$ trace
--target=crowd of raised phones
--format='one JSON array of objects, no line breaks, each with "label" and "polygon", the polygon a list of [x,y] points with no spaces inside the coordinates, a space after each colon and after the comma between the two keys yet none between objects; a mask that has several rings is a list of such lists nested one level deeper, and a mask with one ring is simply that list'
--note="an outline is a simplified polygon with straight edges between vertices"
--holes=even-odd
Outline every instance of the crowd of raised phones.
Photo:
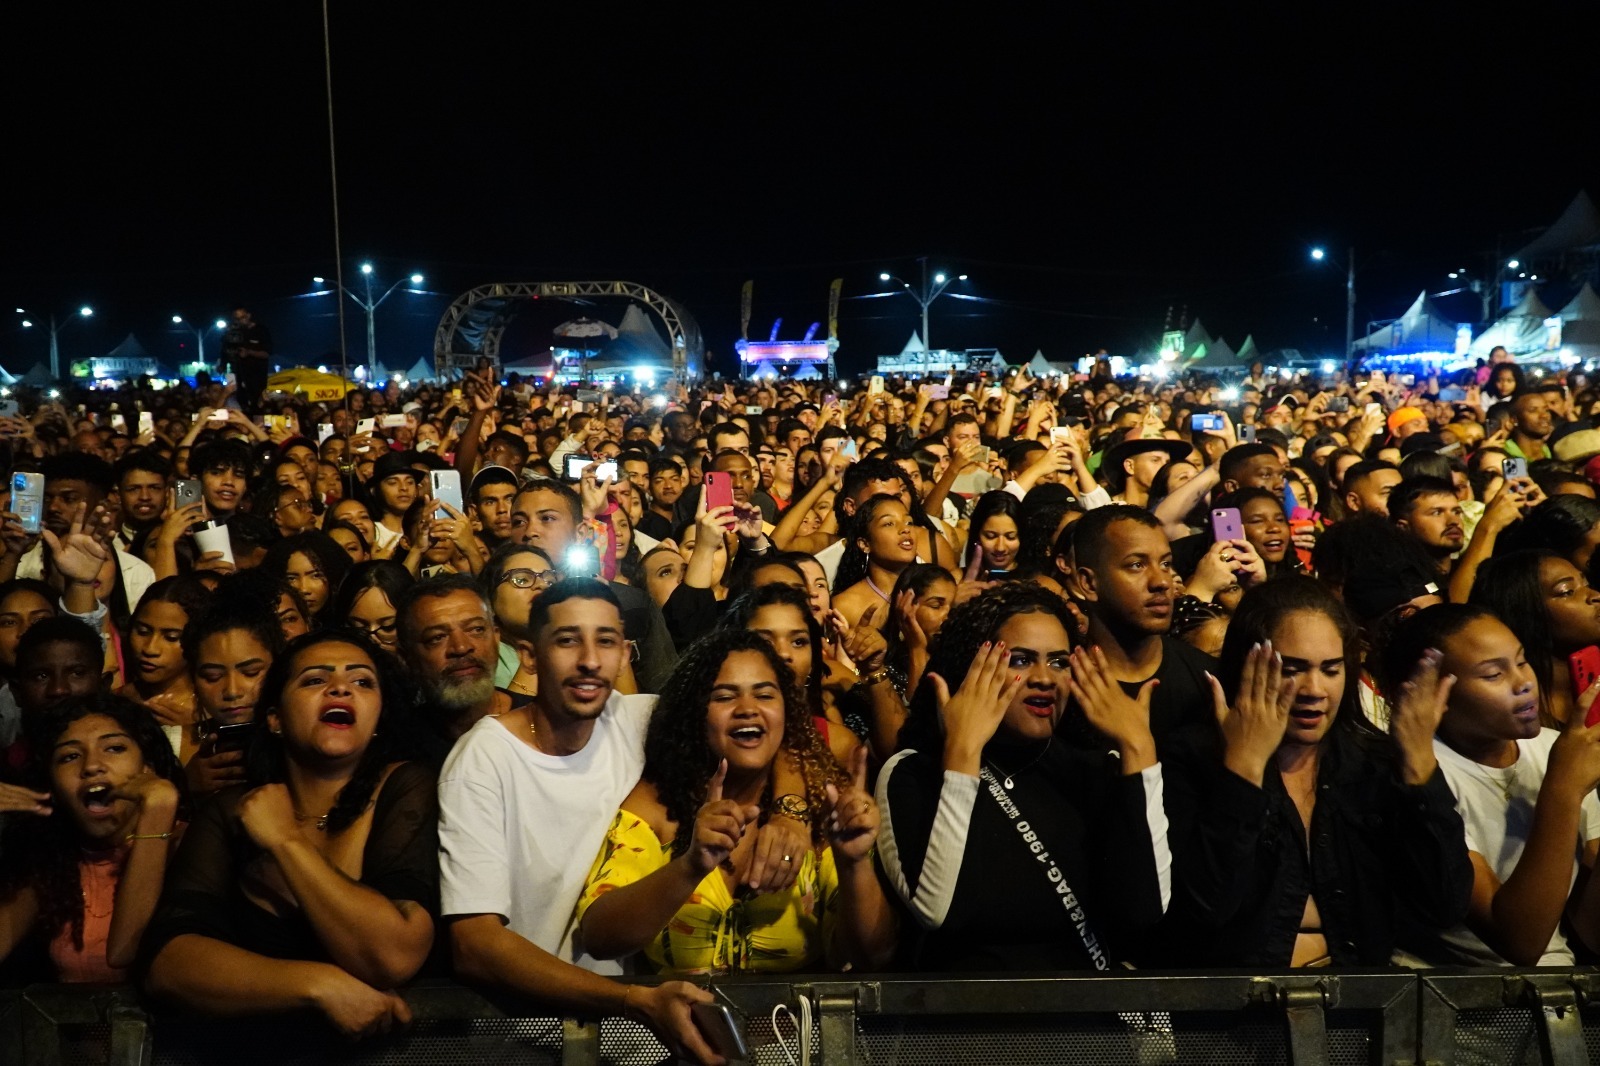
[{"label": "crowd of raised phones", "polygon": [[7,981],[135,982],[157,1007],[233,1017],[310,1012],[347,1037],[377,1034],[410,1021],[401,990],[417,977],[448,976],[540,1005],[635,1017],[689,1057],[717,1061],[690,1008],[711,1000],[697,976],[781,972],[1030,972],[1185,968],[1575,965],[1600,951],[1600,724],[1590,724],[1600,670],[1600,596],[1589,580],[1600,538],[1600,393],[1580,372],[1541,378],[1496,361],[1440,379],[1388,379],[1381,374],[1114,379],[1111,375],[741,382],[648,392],[557,389],[478,371],[452,383],[355,391],[338,404],[232,394],[227,386],[73,394],[0,420],[9,495],[0,510],[0,972]]}]

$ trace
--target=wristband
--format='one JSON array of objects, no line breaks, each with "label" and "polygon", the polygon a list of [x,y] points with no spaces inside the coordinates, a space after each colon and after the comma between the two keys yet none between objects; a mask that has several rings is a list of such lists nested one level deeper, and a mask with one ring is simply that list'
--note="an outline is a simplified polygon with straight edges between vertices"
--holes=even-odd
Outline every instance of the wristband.
[{"label": "wristband", "polygon": [[883,682],[889,678],[887,667],[881,667],[871,673],[859,678],[851,688],[860,689],[870,687]]},{"label": "wristband", "polygon": [[131,842],[141,840],[165,840],[170,839],[174,834],[170,831],[162,833],[154,834],[130,834],[125,837],[125,841]]}]

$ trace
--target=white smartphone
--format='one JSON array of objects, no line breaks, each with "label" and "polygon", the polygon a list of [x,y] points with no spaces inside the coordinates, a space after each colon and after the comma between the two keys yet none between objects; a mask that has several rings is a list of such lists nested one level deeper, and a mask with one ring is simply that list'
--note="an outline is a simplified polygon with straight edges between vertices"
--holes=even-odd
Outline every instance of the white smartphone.
[{"label": "white smartphone", "polygon": [[381,420],[382,427],[387,428],[396,428],[408,425],[407,417],[403,414],[389,414],[383,416]]},{"label": "white smartphone", "polygon": [[364,418],[357,421],[356,433],[360,435],[372,434],[377,429],[377,420],[373,418]]},{"label": "white smartphone", "polygon": [[29,534],[37,534],[41,531],[44,506],[44,475],[37,473],[20,471],[13,474],[11,510],[20,520],[22,529]]},{"label": "white smartphone", "polygon": [[329,423],[320,423],[318,426],[318,444],[320,445],[335,434],[335,428],[333,424]]},{"label": "white smartphone", "polygon": [[155,429],[153,412],[143,411],[139,413],[138,423],[140,435],[144,435],[153,434]]},{"label": "white smartphone", "polygon": [[434,518],[451,518],[450,513],[444,509],[443,504],[448,504],[455,509],[457,513],[465,514],[460,475],[457,470],[432,470],[430,474],[431,495],[435,503]]},{"label": "white smartphone", "polygon": [[229,416],[227,409],[223,408],[219,408],[212,411],[208,418],[209,421],[221,423],[227,421]]}]

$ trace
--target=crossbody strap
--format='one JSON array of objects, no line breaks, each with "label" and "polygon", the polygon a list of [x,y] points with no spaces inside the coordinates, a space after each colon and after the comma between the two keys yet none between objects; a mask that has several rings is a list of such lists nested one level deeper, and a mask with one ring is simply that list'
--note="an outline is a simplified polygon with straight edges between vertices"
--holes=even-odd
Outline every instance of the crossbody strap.
[{"label": "crossbody strap", "polygon": [[1110,962],[1091,925],[1082,905],[1050,851],[1041,840],[1038,833],[1022,815],[1013,799],[1006,793],[988,766],[984,764],[978,773],[990,795],[1006,815],[1019,835],[1019,841],[1039,867],[1052,892],[1058,897],[1096,970],[1106,971],[1111,969]]}]

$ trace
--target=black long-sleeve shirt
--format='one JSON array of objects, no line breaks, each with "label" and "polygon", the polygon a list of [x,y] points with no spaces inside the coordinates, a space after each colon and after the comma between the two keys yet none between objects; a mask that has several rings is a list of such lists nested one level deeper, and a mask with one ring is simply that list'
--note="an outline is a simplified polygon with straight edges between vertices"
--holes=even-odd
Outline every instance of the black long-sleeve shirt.
[{"label": "black long-sleeve shirt", "polygon": [[1030,832],[1054,860],[1110,962],[1121,959],[1134,931],[1158,923],[1171,893],[1160,765],[1129,776],[1108,760],[1058,744],[1030,765],[1038,749],[986,748],[998,781],[1009,771],[1014,787],[1004,790],[1020,814],[1012,819],[980,778],[943,770],[940,752],[901,751],[884,765],[876,789],[882,817],[877,851],[881,872],[910,919],[904,964],[922,970],[1030,972],[1097,968],[1074,922],[1073,907],[1025,835]]},{"label": "black long-sleeve shirt", "polygon": [[1406,931],[1444,929],[1462,922],[1468,910],[1473,876],[1460,817],[1442,771],[1421,786],[1407,786],[1401,780],[1398,754],[1389,738],[1356,736],[1336,725],[1324,742],[1309,833],[1279,774],[1270,765],[1261,788],[1225,769],[1215,743],[1167,759],[1167,803],[1171,813],[1176,889],[1172,911],[1163,927],[1162,962],[1206,966],[1288,966],[1309,895],[1315,897],[1328,949],[1335,965],[1387,965],[1396,947],[1419,939]]}]

